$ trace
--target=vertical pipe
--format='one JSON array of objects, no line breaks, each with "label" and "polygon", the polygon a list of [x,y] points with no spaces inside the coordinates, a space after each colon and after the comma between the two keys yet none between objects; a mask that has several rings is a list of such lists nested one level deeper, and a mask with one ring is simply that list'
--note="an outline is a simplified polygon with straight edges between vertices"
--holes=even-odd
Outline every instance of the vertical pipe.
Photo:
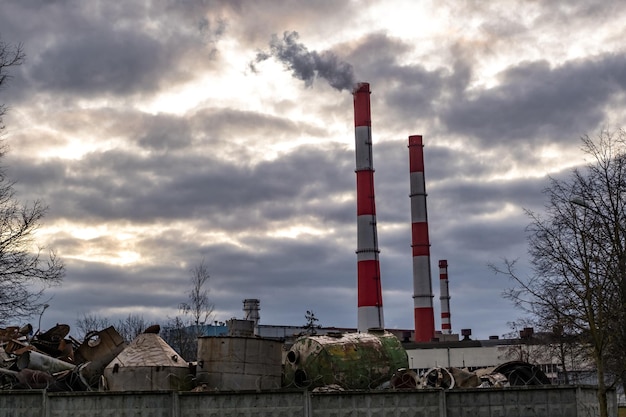
[{"label": "vertical pipe", "polygon": [[439,260],[440,286],[441,319],[441,326],[442,334],[451,334],[451,325],[450,302],[449,288],[448,271],[448,265],[447,260]]},{"label": "vertical pipe", "polygon": [[369,83],[358,83],[353,90],[354,103],[356,166],[357,206],[357,248],[358,312],[358,332],[366,332],[372,328],[384,328],[382,304],[382,293],[379,267],[374,187],[374,175],[372,151],[370,99]]},{"label": "vertical pipe", "polygon": [[430,247],[428,231],[424,168],[422,135],[414,135],[409,137],[410,181],[410,193],[412,228],[412,238],[414,305],[415,335],[415,342],[427,342],[432,340],[434,336],[434,320],[432,287],[430,261]]}]

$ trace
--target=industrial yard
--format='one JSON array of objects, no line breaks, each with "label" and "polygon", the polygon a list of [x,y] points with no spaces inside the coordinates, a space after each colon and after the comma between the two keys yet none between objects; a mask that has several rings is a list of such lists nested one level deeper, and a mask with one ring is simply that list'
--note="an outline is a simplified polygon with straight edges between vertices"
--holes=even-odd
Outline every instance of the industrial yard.
[{"label": "industrial yard", "polygon": [[[304,329],[260,324],[259,299],[244,299],[244,318],[228,320],[226,327],[206,326],[197,338],[197,351],[194,360],[185,360],[159,335],[161,327],[152,325],[132,340],[124,340],[114,327],[93,330],[80,342],[69,335],[70,326],[63,324],[32,334],[32,325],[0,329],[3,362],[0,371],[1,386],[0,409],[35,416],[69,412],[77,416],[105,409],[110,413],[132,410],[133,415],[185,415],[203,410],[211,415],[324,415],[347,412],[369,415],[485,416],[587,416],[596,412],[595,388],[585,385],[559,385],[558,368],[550,361],[543,365],[512,357],[510,347],[517,343],[529,353],[529,342],[492,339],[489,343],[471,340],[471,329],[461,329],[461,335],[453,333],[447,260],[438,260],[441,291],[441,330],[435,328],[422,135],[409,135],[410,185],[413,271],[414,329],[385,330],[382,296],[383,280],[380,273],[374,186],[369,83],[359,83],[353,91],[355,114],[357,217],[357,328],[351,329],[322,328]],[[611,390],[609,407],[614,416],[617,412],[617,393]]]}]

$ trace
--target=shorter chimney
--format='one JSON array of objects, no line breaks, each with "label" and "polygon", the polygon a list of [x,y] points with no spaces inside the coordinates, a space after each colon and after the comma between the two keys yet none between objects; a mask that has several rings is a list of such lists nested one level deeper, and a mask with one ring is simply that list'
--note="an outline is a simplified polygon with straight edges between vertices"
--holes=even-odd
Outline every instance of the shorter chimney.
[{"label": "shorter chimney", "polygon": [[254,335],[258,335],[258,325],[260,318],[259,310],[260,310],[260,299],[244,299],[243,302],[244,320],[251,321],[254,323],[253,328]]},{"label": "shorter chimney", "polygon": [[424,165],[423,144],[421,135],[411,135],[409,139],[410,194],[411,210],[412,233],[413,279],[414,322],[415,328],[414,341],[419,342],[429,342],[434,338],[435,330],[430,259],[430,246],[428,230]]}]

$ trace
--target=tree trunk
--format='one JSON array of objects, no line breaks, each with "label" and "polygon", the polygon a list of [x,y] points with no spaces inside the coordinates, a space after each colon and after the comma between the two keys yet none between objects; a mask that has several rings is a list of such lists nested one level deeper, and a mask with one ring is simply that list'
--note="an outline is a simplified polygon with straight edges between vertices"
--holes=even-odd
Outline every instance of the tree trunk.
[{"label": "tree trunk", "polygon": [[598,367],[597,371],[598,383],[598,391],[597,395],[599,404],[600,417],[609,417],[608,410],[607,395],[607,391],[604,372],[604,363],[601,359],[596,362]]}]

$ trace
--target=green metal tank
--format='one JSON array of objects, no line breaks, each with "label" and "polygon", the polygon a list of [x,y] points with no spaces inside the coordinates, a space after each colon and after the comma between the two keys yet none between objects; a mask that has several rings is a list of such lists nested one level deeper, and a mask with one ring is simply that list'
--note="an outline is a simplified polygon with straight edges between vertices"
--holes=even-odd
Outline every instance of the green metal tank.
[{"label": "green metal tank", "polygon": [[330,333],[326,335],[314,336],[306,336],[298,338],[286,355],[283,364],[283,387],[313,388],[335,384],[345,389],[368,389],[375,388],[389,380],[399,368],[408,368],[408,356],[397,337],[388,332],[381,331],[374,333]]}]

